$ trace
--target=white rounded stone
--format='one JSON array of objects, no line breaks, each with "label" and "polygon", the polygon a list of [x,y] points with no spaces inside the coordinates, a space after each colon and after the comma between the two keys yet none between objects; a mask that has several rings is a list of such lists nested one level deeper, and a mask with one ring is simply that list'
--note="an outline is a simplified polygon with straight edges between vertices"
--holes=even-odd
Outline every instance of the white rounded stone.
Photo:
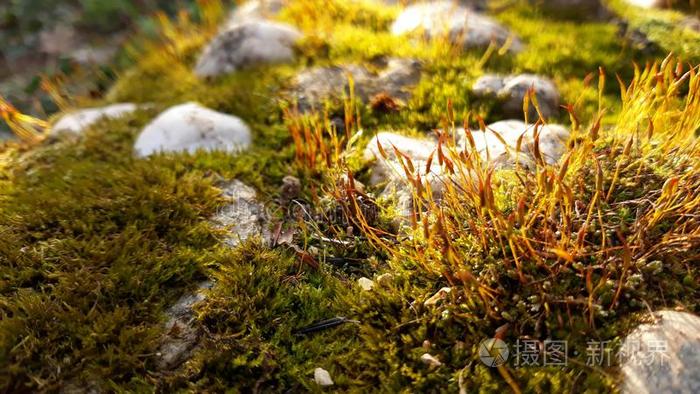
[{"label": "white rounded stone", "polygon": [[[395,147],[403,154],[409,157],[415,168],[425,168],[426,162],[433,152],[436,146],[435,142],[430,140],[413,138],[390,132],[380,132],[370,140],[364,151],[364,158],[367,160],[376,160],[370,180],[370,184],[374,185],[394,179],[404,179],[404,171],[399,161],[394,148]],[[385,160],[381,153],[380,146],[387,156]]]},{"label": "white rounded stone", "polygon": [[358,279],[358,285],[365,291],[371,291],[374,286],[374,282],[366,277],[362,277]]},{"label": "white rounded stone", "polygon": [[137,110],[137,105],[130,103],[119,103],[106,106],[79,110],[65,114],[53,125],[52,130],[56,133],[68,132],[77,134],[82,132],[95,124],[99,121],[106,118],[117,118],[131,113]]},{"label": "white rounded stone", "polygon": [[199,150],[237,152],[247,149],[251,144],[251,132],[247,125],[238,117],[217,112],[194,103],[187,103],[172,107],[162,113],[142,130],[135,143],[134,148],[137,155],[143,157],[160,152],[186,152],[193,153]]},{"label": "white rounded stone", "polygon": [[[570,135],[569,130],[561,125],[551,124],[536,127],[532,124],[527,124],[518,120],[505,120],[488,125],[485,132],[478,130],[470,130],[475,145],[475,149],[486,163],[492,163],[498,167],[514,167],[516,155],[519,163],[527,165],[533,160],[534,149],[535,131],[539,132],[539,149],[543,159],[548,164],[555,164],[566,151],[566,144]],[[458,143],[459,149],[471,149],[463,128],[457,130]],[[518,142],[521,136],[520,152],[517,152]]]},{"label": "white rounded stone", "polygon": [[316,368],[314,371],[314,378],[315,382],[321,386],[330,386],[334,384],[333,380],[332,380],[328,371],[322,368]]}]

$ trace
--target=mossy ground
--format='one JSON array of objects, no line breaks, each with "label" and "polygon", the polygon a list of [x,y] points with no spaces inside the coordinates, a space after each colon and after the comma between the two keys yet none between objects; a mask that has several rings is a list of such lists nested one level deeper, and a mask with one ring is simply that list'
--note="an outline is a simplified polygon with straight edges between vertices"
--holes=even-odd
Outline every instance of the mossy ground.
[{"label": "mossy ground", "polygon": [[[184,22],[169,26],[160,42],[141,44],[133,67],[123,71],[104,101],[149,103],[150,107],[121,119],[101,122],[80,137],[61,136],[32,147],[8,142],[0,155],[0,386],[5,391],[57,391],[68,385],[95,386],[114,391],[318,391],[311,374],[319,366],[329,370],[339,391],[500,391],[515,386],[526,392],[601,391],[615,389],[616,369],[601,370],[576,364],[567,367],[491,369],[480,363],[475,349],[505,322],[521,322],[508,339],[523,335],[569,340],[581,358],[588,339],[609,340],[615,345],[646,309],[641,300],[653,307],[682,305],[690,311],[698,311],[697,255],[681,245],[666,254],[658,253],[664,268],[629,290],[630,299],[612,315],[596,317],[596,327],[575,305],[564,318],[558,306],[545,316],[531,311],[545,292],[550,299],[588,296],[585,281],[577,267],[561,273],[547,288],[523,286],[507,267],[510,258],[495,243],[486,248],[463,228],[458,242],[464,264],[487,285],[498,289],[503,315],[479,312],[482,301],[465,285],[465,296],[454,296],[437,308],[424,306],[422,302],[443,286],[455,285],[456,268],[443,262],[438,248],[419,257],[420,242],[398,242],[397,254],[376,248],[360,231],[347,238],[354,247],[326,246],[313,239],[314,227],[332,228],[332,224],[307,222],[295,239],[303,249],[313,244],[335,259],[322,259],[319,270],[301,263],[292,249],[265,246],[254,239],[233,250],[220,246],[220,236],[206,222],[220,204],[216,187],[218,179],[238,179],[258,189],[261,199],[275,206],[282,178],[289,174],[300,177],[308,201],[326,198],[343,168],[310,168],[295,158],[295,148],[282,107],[290,105],[280,100],[293,74],[308,66],[351,62],[364,63],[381,56],[416,57],[424,62],[423,77],[410,100],[399,113],[379,113],[362,104],[357,109],[364,133],[356,145],[362,147],[375,132],[389,129],[418,134],[449,124],[448,100],[461,121],[469,112],[490,122],[502,119],[495,102],[479,101],[469,93],[472,82],[485,72],[532,72],[551,76],[560,88],[563,102],[572,104],[584,128],[594,123],[599,105],[606,108],[603,129],[612,127],[619,121],[629,128],[654,113],[646,106],[634,123],[623,107],[618,86],[609,82],[601,92],[583,81],[600,68],[629,82],[635,75],[632,65],[653,62],[672,49],[695,65],[700,57],[698,34],[666,24],[662,33],[653,21],[679,17],[671,12],[629,12],[632,23],[660,36],[660,53],[642,53],[621,40],[614,25],[604,21],[577,21],[555,18],[516,1],[496,15],[528,44],[528,49],[518,56],[459,50],[439,41],[430,43],[393,37],[385,31],[400,9],[363,2],[301,0],[286,9],[278,18],[296,25],[307,34],[295,64],[262,67],[211,80],[198,80],[191,72],[198,53],[214,32],[213,26]],[[160,155],[146,160],[134,158],[131,145],[142,127],[161,110],[187,100],[242,117],[254,131],[254,149],[234,157],[219,153]],[[634,208],[614,204],[658,194],[672,177],[697,177],[697,168],[681,154],[667,155],[681,146],[639,152],[643,166],[623,168],[613,197],[601,209],[611,216],[605,222],[635,226]],[[216,286],[196,312],[206,334],[193,358],[174,372],[157,372],[156,357],[166,308],[206,278],[216,279]],[[605,170],[607,191],[617,164],[610,152],[620,147],[615,134],[594,144]],[[360,321],[307,336],[293,335],[294,329],[337,315]],[[597,184],[595,163],[582,161],[577,199],[591,199]],[[387,284],[363,293],[354,283],[359,275],[393,274]],[[344,152],[345,163],[364,180],[368,170],[356,151]],[[494,193],[503,213],[516,209],[505,184]],[[676,228],[668,217],[650,228],[654,234],[647,239],[663,243],[664,231]],[[539,284],[550,277],[538,265],[524,265],[523,272]],[[435,355],[444,365],[433,369],[419,360],[423,352]],[[328,117],[343,116],[340,106],[331,105]],[[568,114],[551,120],[568,124]],[[598,271],[591,280],[605,282]],[[596,265],[593,258],[580,264]]]}]

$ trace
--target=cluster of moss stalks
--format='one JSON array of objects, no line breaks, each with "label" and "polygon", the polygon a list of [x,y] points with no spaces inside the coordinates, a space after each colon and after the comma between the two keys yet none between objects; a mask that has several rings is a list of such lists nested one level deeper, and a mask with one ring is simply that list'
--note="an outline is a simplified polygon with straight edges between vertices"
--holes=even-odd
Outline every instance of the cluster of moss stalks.
[{"label": "cluster of moss stalks", "polygon": [[[215,1],[202,1],[198,19],[160,20],[163,35],[157,42],[134,42],[134,65],[123,72],[103,101],[149,103],[147,107],[125,118],[102,121],[81,135],[51,137],[38,144],[7,142],[0,151],[0,390],[11,392],[93,388],[105,391],[318,391],[312,372],[317,366],[329,370],[337,390],[426,391],[600,391],[614,389],[618,378],[616,369],[585,366],[586,341],[604,340],[616,345],[647,308],[682,306],[698,312],[697,249],[698,142],[694,131],[700,124],[698,77],[669,62],[645,73],[631,65],[662,60],[661,53],[681,48],[685,60],[698,63],[697,33],[674,36],[675,24],[656,24],[653,29],[667,28],[658,53],[640,52],[620,38],[616,26],[610,22],[561,20],[518,1],[506,1],[495,16],[523,38],[529,49],[516,56],[492,50],[462,51],[440,40],[411,42],[389,35],[387,28],[400,9],[371,2],[301,0],[293,2],[278,18],[306,32],[295,64],[259,67],[212,80],[198,80],[191,72],[197,55],[216,30],[224,9]],[[314,121],[327,127],[333,117],[345,118],[348,130],[365,130],[353,146],[361,147],[379,130],[394,130],[413,135],[479,115],[487,122],[501,120],[497,103],[474,99],[468,87],[484,72],[533,72],[553,77],[571,111],[549,121],[570,124],[576,131],[571,143],[570,175],[558,167],[541,167],[533,181],[518,183],[518,174],[502,174],[503,182],[487,183],[459,211],[456,194],[444,216],[425,214],[412,237],[392,236],[388,207],[380,202],[381,218],[371,225],[357,216],[354,233],[308,214],[292,224],[295,248],[272,247],[255,238],[234,249],[222,246],[221,237],[206,220],[221,205],[216,182],[234,177],[256,188],[267,205],[279,208],[281,180],[286,174],[299,177],[303,186],[302,197],[317,204],[345,204],[354,198],[351,188],[338,192],[338,178],[351,171],[361,181],[370,175],[357,149],[349,149],[311,166],[297,154],[290,131],[298,121],[286,111],[282,93],[295,73],[311,65],[369,62],[381,56],[415,57],[424,63],[423,76],[410,101],[387,113],[359,103],[332,105]],[[139,160],[132,153],[133,140],[146,123],[168,106],[191,100],[244,119],[254,131],[254,148],[234,157],[222,153],[166,154]],[[157,370],[158,350],[167,308],[207,278],[217,283],[195,312],[204,335],[192,358],[174,371]],[[570,340],[570,362],[567,367],[489,368],[478,360],[477,345],[509,322],[505,337],[511,343],[521,337]],[[578,200],[593,208],[583,248],[552,247],[557,217],[577,206]],[[297,328],[338,315],[359,321],[308,335],[295,335]],[[518,231],[536,245],[548,245],[541,253],[524,253],[523,244],[502,245]],[[622,91],[613,83],[588,86],[599,68],[627,83]],[[358,289],[357,277],[392,274],[369,292]],[[424,306],[424,301],[445,285],[455,290],[437,306]],[[524,221],[505,224],[520,209],[518,197],[526,194]],[[319,233],[344,236],[342,243],[319,243]],[[651,17],[630,11],[632,20],[642,26]],[[427,352],[442,363],[431,367],[420,360]],[[569,236],[582,227],[578,222],[560,230]],[[325,131],[342,146],[348,142],[342,135]]]}]

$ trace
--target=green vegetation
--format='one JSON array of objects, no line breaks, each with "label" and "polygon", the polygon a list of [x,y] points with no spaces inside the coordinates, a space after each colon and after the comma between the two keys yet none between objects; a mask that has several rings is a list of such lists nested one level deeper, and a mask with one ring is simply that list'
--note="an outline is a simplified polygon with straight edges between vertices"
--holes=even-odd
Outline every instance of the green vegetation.
[{"label": "green vegetation", "polygon": [[[36,144],[9,142],[0,147],[0,387],[4,391],[57,391],[63,387],[93,387],[116,391],[319,391],[313,380],[314,367],[327,368],[340,391],[501,391],[546,392],[615,389],[617,370],[585,367],[587,340],[606,340],[615,347],[648,308],[680,306],[698,313],[699,207],[700,76],[684,62],[660,56],[671,50],[696,65],[700,55],[692,32],[661,34],[659,53],[643,53],[621,40],[609,22],[557,20],[517,1],[496,15],[529,45],[516,57],[494,49],[463,52],[441,40],[429,42],[392,37],[386,30],[400,9],[369,2],[298,0],[281,13],[278,19],[297,25],[306,35],[294,64],[261,67],[210,80],[198,80],[190,70],[224,14],[218,2],[202,1],[198,18],[157,21],[159,39],[136,37],[129,48],[135,65],[124,72],[101,102],[148,102],[148,107],[121,119],[102,121],[80,136],[60,135]],[[477,127],[477,115],[490,122],[502,119],[494,102],[474,98],[469,87],[482,73],[514,71],[551,75],[574,114],[551,119],[575,130],[566,157],[558,166],[537,165],[533,176],[522,170],[492,173],[445,141],[443,166],[476,171],[478,184],[456,176],[457,187],[446,188],[441,205],[423,191],[418,175],[406,169],[426,213],[417,218],[409,234],[393,234],[389,206],[380,201],[377,219],[365,211],[369,205],[352,179],[366,180],[370,173],[360,151],[376,132],[391,129],[410,134],[467,124]],[[412,97],[399,112],[385,113],[354,101],[330,105],[326,114],[302,116],[283,110],[291,104],[283,98],[294,74],[308,66],[370,61],[380,56],[415,57],[424,63],[423,76]],[[254,148],[234,157],[222,153],[168,154],[140,160],[132,155],[132,143],[145,124],[167,106],[191,100],[244,119],[254,132]],[[256,238],[230,250],[206,221],[224,202],[218,197],[218,180],[236,178],[258,189],[261,199],[282,213],[279,187],[285,174],[299,177],[312,211],[285,225],[294,238],[271,247]],[[217,283],[194,312],[205,334],[190,360],[174,371],[158,371],[157,356],[167,308],[207,277]],[[511,343],[520,338],[569,340],[571,364],[563,368],[487,368],[476,356],[480,340],[500,335]],[[294,335],[299,328],[338,315],[359,321],[309,335]],[[363,292],[355,283],[359,276],[375,277],[375,289]],[[444,286],[453,290],[434,306],[423,303]],[[443,364],[433,368],[420,360],[422,353],[433,355]],[[345,134],[329,127],[334,117],[345,119]],[[632,25],[645,23],[641,12],[627,10]],[[661,19],[674,12],[646,12]],[[337,239],[340,243],[321,242],[322,236]]]}]

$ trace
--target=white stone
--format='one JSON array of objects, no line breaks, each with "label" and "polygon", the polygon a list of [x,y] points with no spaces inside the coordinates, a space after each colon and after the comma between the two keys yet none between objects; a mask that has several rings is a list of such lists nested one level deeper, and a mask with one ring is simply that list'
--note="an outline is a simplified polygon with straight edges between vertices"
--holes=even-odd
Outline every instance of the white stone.
[{"label": "white stone", "polygon": [[[402,135],[389,132],[380,132],[370,140],[364,151],[364,159],[374,162],[370,179],[370,185],[386,184],[380,196],[394,199],[396,208],[401,217],[408,218],[413,211],[414,201],[413,188],[408,180],[404,169],[397,157],[394,146],[404,155],[409,157],[414,168],[414,173],[420,173],[424,182],[430,183],[433,197],[440,197],[442,190],[442,169],[435,158],[430,171],[426,176],[427,168],[427,162],[437,145],[433,140],[407,137]],[[380,153],[379,144],[387,155],[386,160]],[[395,224],[400,225],[401,221]],[[407,165],[407,161],[403,161]]]},{"label": "white stone", "polygon": [[226,23],[226,28],[229,29],[241,23],[258,19],[269,19],[275,17],[283,8],[286,5],[287,1],[283,0],[252,0],[235,7]]},{"label": "white stone", "polygon": [[427,300],[424,303],[425,306],[432,306],[443,300],[450,294],[452,289],[449,287],[443,287],[437,292]]},{"label": "white stone", "polygon": [[[547,118],[558,114],[559,110],[560,95],[553,81],[546,77],[530,74],[523,74],[507,76],[501,76],[488,74],[481,77],[473,84],[472,89],[477,96],[484,97],[496,97],[502,100],[502,112],[508,116],[523,116],[523,101],[529,89],[533,88],[543,117]],[[531,102],[528,114],[531,118],[537,118],[537,113],[534,106]]]},{"label": "white stone", "polygon": [[401,35],[413,32],[423,33],[428,39],[447,35],[453,43],[461,45],[465,48],[486,48],[493,41],[498,45],[503,45],[512,36],[512,41],[508,50],[518,52],[523,49],[523,45],[519,38],[514,35],[506,28],[492,19],[468,8],[449,1],[435,1],[424,3],[420,3],[408,6],[397,18],[390,28],[393,35]]},{"label": "white stone", "polygon": [[426,364],[432,367],[437,367],[442,365],[442,364],[437,358],[433,356],[428,353],[424,353],[421,357],[421,361]]},{"label": "white stone", "polygon": [[220,208],[211,219],[215,228],[225,230],[227,235],[224,241],[227,246],[236,247],[242,242],[253,236],[261,236],[263,241],[268,241],[270,234],[266,224],[268,219],[264,205],[258,202],[255,189],[252,188],[237,180],[233,180],[222,187],[222,196],[228,203]]},{"label": "white stone", "polygon": [[[394,200],[398,215],[404,219],[409,218],[414,209],[415,196],[413,186],[406,176],[406,172],[397,157],[394,146],[403,154],[410,158],[414,168],[413,176],[419,173],[423,184],[430,186],[431,196],[435,202],[440,200],[446,186],[455,177],[439,165],[436,151],[437,143],[433,140],[407,137],[402,135],[388,132],[380,132],[369,142],[364,151],[365,160],[372,162],[370,184],[374,186],[384,185],[380,196]],[[488,126],[485,133],[478,130],[466,131],[473,137],[474,149],[469,142],[464,129],[455,129],[456,149],[461,151],[478,153],[484,167],[491,165],[498,169],[514,168],[516,163],[527,169],[534,168],[535,159],[535,125],[529,125],[517,120],[499,121]],[[569,137],[569,130],[559,125],[551,124],[537,127],[540,154],[544,162],[551,165],[557,163],[566,150]],[[427,166],[432,154],[433,158],[429,172]],[[522,135],[520,150],[517,153],[518,141]],[[379,145],[386,154],[386,159],[381,155]],[[444,148],[445,155],[449,155],[448,148]],[[404,222],[398,221],[397,226]]]},{"label": "white stone", "polygon": [[678,393],[696,393],[700,392],[700,338],[700,317],[690,313],[665,310],[654,314],[655,321],[649,324],[640,325],[627,336],[620,349],[620,362],[623,379],[621,392],[629,394]]},{"label": "white stone", "polygon": [[240,69],[260,64],[271,64],[291,62],[294,58],[294,45],[302,37],[302,33],[290,25],[259,20],[254,20],[238,24],[221,33],[207,46],[197,62],[195,69],[195,74],[200,77],[215,77],[231,73]]},{"label": "white stone", "polygon": [[137,105],[130,103],[120,103],[99,107],[79,110],[65,114],[56,122],[52,128],[53,132],[58,133],[65,132],[76,133],[80,133],[97,123],[99,121],[106,118],[117,118],[131,113],[137,110]]},{"label": "white stone", "polygon": [[365,291],[371,291],[374,286],[374,282],[366,277],[362,277],[358,279],[358,285]]},{"label": "white stone", "polygon": [[[430,140],[413,138],[390,132],[380,132],[370,140],[364,151],[364,158],[367,160],[376,160],[370,180],[370,184],[374,185],[394,179],[403,179],[405,173],[397,158],[394,146],[402,153],[410,158],[415,168],[424,169],[426,162],[436,147],[436,143]],[[384,159],[380,152],[379,145],[387,155],[387,159]]]},{"label": "white stone", "polygon": [[625,0],[631,5],[643,8],[660,8],[665,6],[667,0]]},{"label": "white stone", "polygon": [[[505,120],[488,125],[485,133],[478,130],[467,131],[472,135],[476,150],[480,155],[482,160],[487,163],[492,163],[498,167],[514,167],[516,156],[521,164],[528,165],[534,160],[534,147],[535,125],[525,123],[518,120]],[[566,151],[566,146],[570,133],[568,129],[560,125],[549,124],[536,127],[539,134],[539,150],[546,164],[555,164]],[[457,130],[458,145],[460,149],[472,149],[462,128]],[[518,139],[522,136],[520,152],[517,152]],[[501,138],[496,137],[496,132]]]},{"label": "white stone", "polygon": [[328,371],[322,368],[316,368],[314,371],[314,378],[315,382],[321,386],[330,386],[334,384],[333,380],[332,380]]},{"label": "white stone", "polygon": [[238,117],[217,112],[194,103],[187,103],[172,107],[163,112],[142,130],[135,143],[134,148],[137,155],[143,157],[160,152],[186,152],[193,153],[198,150],[213,151],[224,151],[235,153],[247,149],[251,143],[251,133],[247,125]]}]

